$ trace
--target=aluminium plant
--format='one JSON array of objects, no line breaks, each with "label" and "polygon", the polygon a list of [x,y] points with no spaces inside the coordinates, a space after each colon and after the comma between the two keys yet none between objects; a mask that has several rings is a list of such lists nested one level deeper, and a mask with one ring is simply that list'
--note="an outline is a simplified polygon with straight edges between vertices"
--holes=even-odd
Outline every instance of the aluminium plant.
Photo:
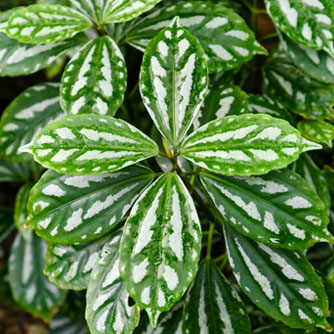
[{"label": "aluminium plant", "polygon": [[[0,13],[0,76],[31,75],[43,69],[50,79],[27,88],[4,110],[0,125],[0,182],[22,182],[16,197],[14,210],[0,207],[0,238],[11,245],[9,258],[1,260],[0,283],[7,279],[15,302],[26,311],[50,324],[50,333],[135,334],[174,334],[321,333],[333,331],[334,319],[334,214],[331,196],[334,191],[334,163],[332,145],[334,134],[334,6],[333,0],[239,0],[204,1],[114,0],[40,0],[27,2]],[[264,18],[273,20],[276,32],[260,37],[263,45],[271,38],[276,46],[266,49],[257,41]]]}]

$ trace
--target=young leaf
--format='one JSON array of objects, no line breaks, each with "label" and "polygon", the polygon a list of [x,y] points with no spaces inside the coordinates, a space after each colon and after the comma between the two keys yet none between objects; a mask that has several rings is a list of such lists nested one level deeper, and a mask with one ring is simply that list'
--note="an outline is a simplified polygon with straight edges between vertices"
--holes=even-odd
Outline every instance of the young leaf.
[{"label": "young leaf", "polygon": [[46,251],[46,242],[31,232],[26,241],[21,234],[18,234],[12,247],[9,262],[9,280],[14,299],[28,312],[36,317],[41,318],[46,322],[50,320],[54,312],[64,300],[66,293],[58,288],[47,279],[43,272],[44,258]]},{"label": "young leaf", "polygon": [[260,175],[269,172],[270,170],[282,168],[296,160],[301,153],[309,150],[322,148],[318,144],[308,141],[301,136],[298,131],[283,120],[262,114],[254,115],[246,114],[239,116],[230,116],[215,120],[203,126],[186,138],[182,145],[180,153],[186,158],[199,166],[212,171],[222,173],[229,175]]},{"label": "young leaf", "polygon": [[129,32],[126,41],[133,46],[143,51],[152,38],[163,28],[168,27],[175,16],[179,16],[181,25],[188,29],[190,33],[197,37],[201,44],[208,58],[208,63],[210,72],[220,72],[240,67],[244,63],[248,61],[256,54],[266,54],[266,51],[255,39],[254,33],[250,30],[244,20],[237,14],[233,11],[222,6],[206,1],[183,1],[178,3],[168,5],[137,22]]},{"label": "young leaf", "polygon": [[47,168],[53,169],[61,173],[82,175],[85,174],[97,174],[119,170],[135,163],[156,155],[158,152],[157,144],[139,130],[127,122],[107,116],[97,115],[70,115],[59,121],[50,124],[37,134],[32,143],[20,148],[22,152],[28,152],[34,155],[35,160]]},{"label": "young leaf", "polygon": [[169,28],[164,29],[154,37],[146,49],[141,67],[140,80],[140,89],[143,101],[156,126],[164,137],[175,147],[180,143],[190,126],[199,110],[200,107],[204,100],[204,95],[207,89],[208,83],[208,75],[207,66],[203,50],[196,38],[189,33],[186,29],[181,27],[178,20],[174,20]]},{"label": "young leaf", "polygon": [[91,27],[92,23],[89,18],[74,9],[64,6],[58,5],[36,4],[21,9],[15,12],[9,19],[6,31],[8,36],[11,38],[16,39],[24,43],[41,44],[49,44],[61,41],[73,37],[78,33]]},{"label": "young leaf", "polygon": [[0,160],[0,182],[25,182],[29,180],[29,168],[28,164],[24,163],[12,163],[5,160]]},{"label": "young leaf", "polygon": [[28,205],[30,215],[27,225],[36,229],[38,234],[51,243],[71,244],[96,239],[106,234],[116,226],[125,215],[141,192],[153,180],[153,174],[151,170],[138,166],[132,166],[118,172],[105,174],[86,176],[60,175],[53,171],[46,172],[32,190]]},{"label": "young leaf", "polygon": [[109,36],[105,36],[94,39],[82,47],[73,57],[66,67],[62,79],[60,94],[62,107],[68,114],[91,113],[114,115],[119,107],[122,103],[126,86],[127,74],[126,65],[123,56],[116,43]]},{"label": "young leaf", "polygon": [[103,247],[110,237],[108,236],[103,238],[95,240],[91,242],[83,243],[77,243],[69,246],[56,244],[49,244],[45,259],[45,267],[44,271],[50,281],[62,289],[79,290],[87,289],[90,276],[93,267],[98,258],[100,252]]},{"label": "young leaf", "polygon": [[317,326],[326,329],[331,329],[330,325],[326,322],[325,318],[328,312],[328,302],[326,294],[320,279],[316,274],[313,268],[302,253],[296,251],[278,250],[259,243],[252,242],[241,235],[227,225],[225,225],[225,235],[230,265],[239,284],[244,293],[260,308],[267,314],[277,320],[279,320],[291,327],[296,328],[308,328]]},{"label": "young leaf", "polygon": [[207,92],[204,103],[200,109],[199,113],[194,121],[194,128],[196,129],[205,124],[215,119],[224,117],[230,115],[239,115],[248,112],[248,100],[247,95],[240,87],[235,85],[230,85],[222,84],[218,86],[212,85]]},{"label": "young leaf", "polygon": [[271,116],[283,119],[291,123],[293,122],[293,118],[289,112],[281,105],[276,102],[269,97],[265,95],[258,95],[250,94],[249,93],[248,98],[249,103],[248,108],[249,113],[262,113],[271,115]]},{"label": "young leaf", "polygon": [[334,126],[331,124],[327,122],[320,120],[305,120],[307,121],[302,121],[298,123],[297,127],[303,136],[313,141],[321,143],[325,143],[330,147],[332,147],[332,141],[334,138]]},{"label": "young leaf", "polygon": [[125,225],[120,250],[120,272],[131,297],[133,298],[140,308],[146,309],[154,328],[156,327],[159,314],[170,309],[182,296],[195,276],[201,249],[201,228],[193,200],[179,176],[173,173],[165,173],[148,188],[141,195],[132,209]]},{"label": "young leaf", "polygon": [[119,272],[119,258],[118,254],[120,241],[122,234],[122,230],[113,234],[109,242],[102,249],[100,257],[94,266],[89,283],[87,294],[86,318],[90,329],[91,334],[131,334],[139,323],[140,311],[137,305],[129,306],[129,295],[123,282]]},{"label": "young leaf", "polygon": [[75,322],[69,318],[65,317],[57,316],[55,316],[51,321],[49,325],[50,331],[49,329],[49,334],[88,334],[87,327],[86,323],[84,321],[80,322]]},{"label": "young leaf", "polygon": [[326,228],[329,222],[324,205],[314,192],[310,185],[297,174],[290,170],[286,169],[281,171],[274,171],[264,176],[258,177],[231,177],[206,173],[201,174],[202,182],[216,206],[228,223],[241,233],[257,241],[276,247],[291,249],[297,249],[309,247],[320,241],[329,242],[334,240]]},{"label": "young leaf", "polygon": [[0,207],[0,243],[9,236],[9,234],[13,231],[15,226],[13,220],[13,211],[9,209],[2,207]]},{"label": "young leaf", "polygon": [[188,334],[200,334],[204,333],[217,334],[237,333],[250,334],[250,324],[246,309],[237,292],[232,287],[226,278],[224,277],[211,259],[204,259],[200,266],[195,280],[191,287],[187,293],[187,298],[185,304],[183,319],[183,333]]},{"label": "young leaf", "polygon": [[318,0],[312,1],[288,0],[265,0],[268,12],[276,25],[297,43],[317,50],[324,50],[334,57],[334,47],[333,43],[334,25],[334,5],[332,0]]},{"label": "young leaf", "polygon": [[18,148],[29,143],[41,129],[42,129],[49,123],[63,117],[64,113],[61,109],[59,102],[59,84],[55,83],[45,83],[36,85],[29,88],[22,93],[7,107],[2,116],[0,127],[0,137],[1,147],[0,151],[7,160],[16,161],[31,160],[31,155],[26,153],[19,152]]},{"label": "young leaf", "polygon": [[0,13],[0,32],[2,33],[6,33],[7,23],[8,25],[8,19],[9,19],[11,15],[13,15],[16,11],[21,9],[21,7],[15,7]]}]

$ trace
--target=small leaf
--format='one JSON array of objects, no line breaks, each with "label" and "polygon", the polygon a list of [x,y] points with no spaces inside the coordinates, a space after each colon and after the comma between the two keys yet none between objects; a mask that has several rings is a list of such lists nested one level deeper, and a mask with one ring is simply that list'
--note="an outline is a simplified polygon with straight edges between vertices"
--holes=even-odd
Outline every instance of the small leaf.
[{"label": "small leaf", "polygon": [[86,42],[87,38],[84,34],[80,34],[68,40],[55,43],[48,45],[43,45],[25,44],[8,37],[4,34],[0,33],[0,45],[1,49],[0,64],[0,77],[5,76],[15,76],[31,74],[45,68],[63,55],[71,51],[75,48]]},{"label": "small leaf", "polygon": [[233,230],[233,228],[225,224],[225,235],[230,263],[235,277],[244,293],[260,308],[267,314],[277,320],[281,321],[287,325],[294,328],[308,328],[317,326],[326,329],[331,329],[330,325],[326,322],[325,318],[328,312],[328,302],[326,294],[320,279],[316,274],[312,266],[301,252],[271,248],[262,244],[252,242]]},{"label": "small leaf", "polygon": [[250,324],[246,308],[242,302],[237,292],[232,287],[229,282],[221,273],[211,259],[204,259],[200,266],[195,280],[188,292],[184,310],[183,321],[183,333],[188,334],[199,334],[203,333],[218,334],[237,333],[250,334]]},{"label": "small leaf", "polygon": [[193,201],[188,191],[179,177],[173,173],[165,173],[148,188],[144,191],[135,204],[125,225],[120,250],[120,272],[131,297],[135,300],[139,307],[146,310],[154,327],[156,327],[159,314],[164,311],[168,311],[182,296],[195,276],[201,249],[201,227]]},{"label": "small leaf", "polygon": [[55,316],[51,321],[49,325],[50,329],[49,334],[88,334],[86,322],[75,322],[68,318],[59,316]]},{"label": "small leaf", "polygon": [[45,267],[44,271],[50,281],[62,289],[79,290],[87,289],[90,276],[93,267],[98,258],[101,249],[110,238],[109,236],[95,240],[91,242],[83,243],[77,243],[69,246],[56,244],[49,244],[45,259]]},{"label": "small leaf", "polygon": [[7,238],[12,231],[13,231],[15,226],[13,220],[13,211],[9,209],[2,207],[0,207],[0,243]]},{"label": "small leaf", "polygon": [[50,124],[37,134],[32,143],[20,148],[22,152],[28,152],[34,155],[35,160],[47,168],[53,169],[61,173],[82,175],[85,174],[96,174],[115,171],[143,160],[156,155],[158,152],[157,144],[139,130],[125,121],[106,116],[93,115],[73,115],[67,116],[61,120]]},{"label": "small leaf", "polygon": [[25,163],[12,163],[5,160],[0,160],[0,182],[25,182],[29,180],[29,176],[30,172],[29,169],[29,165]]},{"label": "small leaf", "polygon": [[178,20],[174,20],[170,27],[163,30],[156,36],[152,40],[146,49],[141,69],[140,80],[140,88],[143,101],[149,113],[155,124],[163,136],[175,147],[180,143],[198,112],[200,107],[204,100],[204,95],[207,89],[208,83],[208,74],[206,62],[202,48],[195,37],[190,34],[186,29],[180,26]]},{"label": "small leaf", "polygon": [[6,159],[13,161],[31,160],[31,155],[26,153],[19,152],[18,148],[31,142],[35,135],[49,123],[64,117],[64,113],[61,109],[59,102],[59,84],[55,83],[45,83],[36,85],[29,88],[22,93],[7,107],[2,116],[0,127],[0,137],[1,147],[0,151]]},{"label": "small leaf", "polygon": [[9,19],[6,31],[9,37],[24,43],[41,44],[49,44],[61,41],[73,37],[78,33],[91,27],[92,23],[87,17],[76,10],[65,6],[58,5],[36,4],[21,9],[13,14]]},{"label": "small leaf", "polygon": [[216,206],[228,223],[241,233],[257,241],[276,247],[291,249],[297,249],[309,247],[320,241],[333,242],[334,238],[330,234],[327,229],[329,221],[324,205],[314,192],[310,185],[297,174],[290,170],[286,169],[281,171],[274,171],[264,176],[258,177],[231,177],[206,173],[201,174],[202,182]]},{"label": "small leaf", "polygon": [[332,147],[332,141],[334,138],[334,126],[331,124],[327,122],[320,120],[305,120],[307,121],[302,121],[298,123],[297,127],[303,136],[313,141],[326,144],[330,147]]},{"label": "small leaf", "polygon": [[76,242],[90,241],[105,235],[115,227],[125,215],[141,192],[153,180],[153,174],[151,170],[138,166],[133,166],[114,173],[86,176],[60,175],[53,171],[46,172],[32,190],[28,205],[29,215],[28,226],[35,228],[38,234],[51,243],[72,244]]},{"label": "small leaf", "polygon": [[287,1],[277,0],[265,0],[268,12],[276,25],[297,43],[317,50],[324,50],[334,57],[334,47],[333,43],[334,25],[333,16],[334,18],[334,5],[332,0],[323,0],[309,1],[291,0]]},{"label": "small leaf", "polygon": [[183,1],[176,4],[170,4],[138,21],[129,32],[126,41],[130,44],[138,49],[143,51],[151,40],[161,29],[169,26],[175,16],[179,16],[181,25],[188,29],[190,33],[197,37],[207,55],[210,72],[220,72],[240,67],[244,63],[252,59],[255,54],[266,54],[266,51],[255,39],[254,33],[250,30],[244,20],[232,10],[208,1]]},{"label": "small leaf", "polygon": [[122,54],[116,43],[109,36],[105,36],[94,39],[82,47],[73,57],[66,67],[62,79],[60,92],[61,100],[61,104],[64,110],[69,114],[89,113],[106,114],[113,116],[122,103],[126,86],[127,74],[126,65]]},{"label": "small leaf", "polygon": [[318,144],[308,141],[301,136],[298,131],[283,120],[262,114],[256,115],[247,114],[239,116],[230,116],[215,120],[203,126],[186,138],[182,145],[180,153],[186,158],[199,166],[212,171],[222,173],[229,175],[259,175],[267,173],[271,170],[285,167],[292,162],[296,160],[301,153],[309,150],[322,148]]},{"label": "small leaf", "polygon": [[140,316],[140,311],[137,305],[129,306],[129,295],[123,282],[119,272],[119,247],[122,231],[118,231],[112,235],[110,240],[102,249],[100,257],[94,266],[89,283],[87,294],[86,318],[90,329],[91,334],[131,334],[138,325]]},{"label": "small leaf", "polygon": [[44,258],[46,251],[46,242],[31,232],[26,241],[21,234],[18,234],[12,247],[9,260],[9,280],[14,299],[28,312],[36,317],[41,318],[45,321],[48,322],[57,308],[59,307],[64,300],[66,293],[58,288],[47,279],[43,272]]}]

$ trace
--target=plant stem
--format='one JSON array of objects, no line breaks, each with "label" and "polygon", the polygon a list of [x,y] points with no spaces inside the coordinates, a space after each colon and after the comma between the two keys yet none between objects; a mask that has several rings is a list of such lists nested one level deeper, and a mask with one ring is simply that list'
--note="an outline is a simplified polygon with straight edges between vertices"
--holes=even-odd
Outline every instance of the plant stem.
[{"label": "plant stem", "polygon": [[278,37],[278,33],[276,32],[274,33],[272,33],[264,36],[259,39],[259,42],[261,42],[274,38]]},{"label": "plant stem", "polygon": [[211,257],[212,242],[214,229],[214,223],[212,223],[210,222],[209,232],[208,237],[208,241],[207,248],[206,259],[210,259]]}]

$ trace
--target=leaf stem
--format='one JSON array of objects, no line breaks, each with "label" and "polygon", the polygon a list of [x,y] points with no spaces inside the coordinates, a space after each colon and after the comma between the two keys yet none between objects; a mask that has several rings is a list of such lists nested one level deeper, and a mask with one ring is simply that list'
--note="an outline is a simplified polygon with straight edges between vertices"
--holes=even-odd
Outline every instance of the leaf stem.
[{"label": "leaf stem", "polygon": [[211,257],[212,242],[214,230],[214,223],[210,222],[209,232],[208,237],[208,241],[207,248],[206,259],[210,259]]},{"label": "leaf stem", "polygon": [[259,42],[261,42],[274,38],[278,37],[278,33],[276,31],[275,33],[271,33],[260,38],[259,37]]}]

